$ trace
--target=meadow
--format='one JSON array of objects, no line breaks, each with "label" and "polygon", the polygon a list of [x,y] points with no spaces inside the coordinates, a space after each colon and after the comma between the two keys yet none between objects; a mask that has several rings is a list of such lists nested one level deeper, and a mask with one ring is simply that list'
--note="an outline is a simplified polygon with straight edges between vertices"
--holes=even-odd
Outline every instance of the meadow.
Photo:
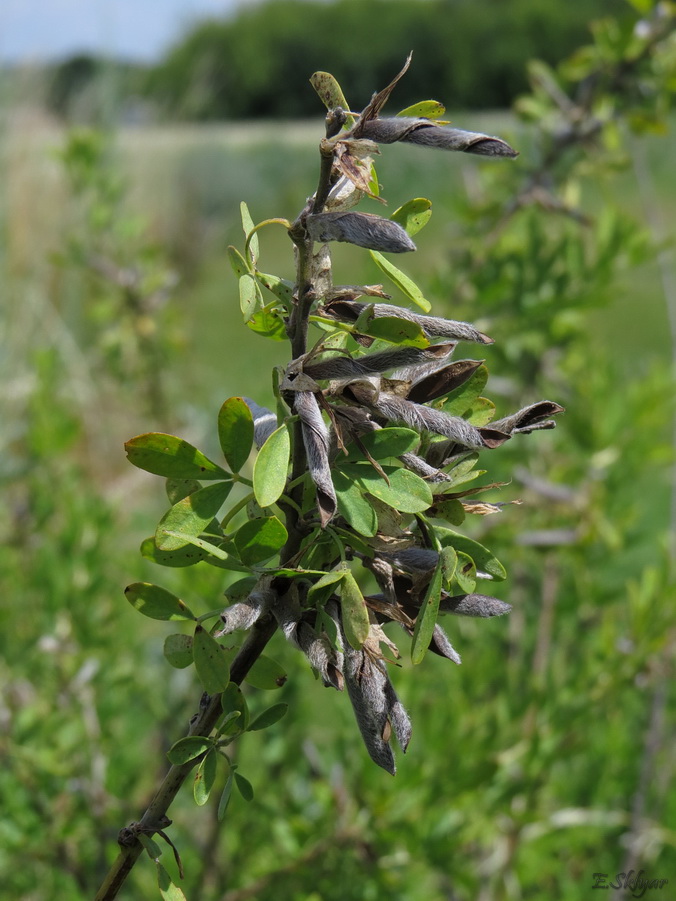
[{"label": "meadow", "polygon": [[[668,552],[673,385],[667,288],[670,269],[655,253],[625,252],[599,296],[577,308],[573,331],[563,329],[567,297],[554,298],[559,318],[541,339],[553,352],[537,384],[527,382],[509,350],[529,323],[512,320],[503,339],[499,302],[452,291],[454,255],[471,225],[465,208],[488,190],[476,159],[404,148],[377,161],[390,211],[414,195],[433,199],[433,216],[405,270],[431,286],[439,313],[486,324],[502,351],[485,350],[490,373],[525,403],[544,390],[565,389],[568,412],[555,431],[516,457],[526,475],[499,496],[526,501],[485,526],[511,576],[495,593],[514,604],[510,618],[454,626],[464,665],[428,658],[413,679],[409,661],[395,675],[397,689],[415,717],[414,739],[394,779],[372,766],[358,740],[348,705],[305,672],[279,635],[269,652],[288,669],[289,680],[274,696],[291,704],[287,718],[271,730],[247,736],[236,754],[255,791],[254,801],[234,800],[222,826],[211,809],[196,809],[187,790],[174,804],[172,836],[183,856],[189,900],[364,901],[377,898],[524,899],[588,897],[597,873],[639,872],[676,884],[673,662],[676,628]],[[223,399],[241,393],[270,405],[270,368],[285,361],[286,345],[263,341],[243,326],[226,247],[243,245],[238,203],[245,199],[255,219],[296,215],[314,186],[321,121],[123,129],[111,137],[110,171],[121,180],[118,241],[177,276],[149,326],[160,347],[163,404],[152,408],[135,366],[133,339],[114,330],[120,310],[71,251],[87,242],[88,199],[74,194],[59,154],[67,135],[50,121],[27,111],[14,113],[2,137],[4,250],[0,259],[2,336],[1,573],[0,857],[3,891],[15,900],[90,899],[116,849],[116,831],[142,812],[165,765],[163,753],[183,731],[200,692],[191,675],[169,667],[162,655],[163,625],[138,617],[121,593],[130,580],[155,580],[209,610],[225,589],[224,574],[209,567],[158,572],[137,550],[163,509],[161,484],[127,464],[122,443],[140,431],[174,431],[214,455],[213,420]],[[585,208],[598,219],[611,207],[663,242],[676,213],[674,129],[667,135],[624,139],[628,165],[607,177],[581,180]],[[526,148],[530,137],[509,113],[451,116],[456,125],[501,135]],[[292,277],[284,229],[261,235],[263,268]],[[336,280],[378,282],[357,248],[339,248]],[[140,863],[124,898],[154,897],[154,872]],[[572,543],[517,540],[538,531],[573,533]],[[249,689],[252,710],[267,706],[266,692]]]}]

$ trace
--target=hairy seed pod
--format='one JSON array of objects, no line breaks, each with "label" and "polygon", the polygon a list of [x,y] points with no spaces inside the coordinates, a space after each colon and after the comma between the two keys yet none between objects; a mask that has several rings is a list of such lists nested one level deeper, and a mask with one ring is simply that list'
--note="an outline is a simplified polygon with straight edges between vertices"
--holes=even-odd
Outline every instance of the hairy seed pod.
[{"label": "hairy seed pod", "polygon": [[407,395],[407,399],[413,402],[423,404],[444,396],[466,382],[482,365],[484,361],[462,360],[431,372],[415,379]]},{"label": "hairy seed pod", "polygon": [[555,428],[555,422],[547,420],[547,417],[564,412],[564,408],[555,402],[547,401],[541,401],[526,407],[511,415],[493,423],[493,427],[508,433],[518,433],[527,434],[535,430]]},{"label": "hairy seed pod", "polygon": [[389,144],[401,141],[446,150],[463,152],[486,156],[515,158],[518,154],[507,142],[499,138],[479,133],[441,126],[433,121],[424,118],[392,117],[390,118],[375,118],[363,123],[360,128],[361,135],[379,143]]},{"label": "hairy seed pod", "polygon": [[361,357],[355,359],[343,356],[313,364],[308,364],[303,367],[305,374],[316,380],[353,378],[372,373],[383,373],[396,368],[417,366],[431,362],[445,360],[453,350],[454,345],[440,344],[432,347],[421,349],[410,347],[395,348]]},{"label": "hairy seed pod", "polygon": [[446,658],[459,665],[461,664],[461,657],[453,647],[444,630],[437,624],[434,628],[432,639],[429,646],[429,650],[438,655]]},{"label": "hairy seed pod", "polygon": [[438,612],[475,617],[490,617],[504,615],[512,609],[510,605],[493,597],[474,593],[466,595],[454,596],[442,595]]},{"label": "hairy seed pod", "polygon": [[308,231],[313,240],[323,242],[346,242],[373,250],[394,253],[413,251],[417,248],[406,232],[398,223],[375,215],[348,211],[321,213],[307,217],[307,225]]},{"label": "hairy seed pod", "polygon": [[406,453],[399,457],[400,461],[411,471],[428,481],[434,483],[450,480],[451,477],[446,473],[429,465],[423,458],[411,453]]},{"label": "hairy seed pod", "polygon": [[389,681],[382,661],[374,661],[362,650],[356,651],[345,641],[345,656],[344,671],[345,683],[360,731],[369,754],[375,763],[393,775],[396,771],[394,756],[389,744],[385,738],[388,728],[388,712],[390,705],[386,692],[386,686]]},{"label": "hairy seed pod", "polygon": [[256,402],[249,398],[245,397],[244,400],[251,411],[254,424],[254,441],[258,450],[260,449],[267,439],[278,427],[278,423],[276,415],[269,409],[258,405]]},{"label": "hairy seed pod", "polygon": [[401,422],[419,432],[426,431],[442,435],[465,447],[476,449],[497,447],[509,439],[509,435],[493,429],[483,428],[476,428],[460,417],[450,416],[442,412],[383,392],[379,394],[373,391],[373,386],[351,383],[349,386],[351,395],[358,401],[368,406],[385,419],[391,422]]},{"label": "hairy seed pod", "polygon": [[273,606],[277,598],[277,593],[267,586],[260,584],[250,593],[245,601],[236,603],[229,607],[221,613],[221,618],[224,624],[221,634],[228,634],[239,629],[248,629],[259,619],[261,615]]},{"label": "hairy seed pod", "polygon": [[371,304],[355,301],[337,299],[328,303],[323,309],[324,314],[346,322],[356,322],[362,312],[370,307],[373,318],[392,317],[412,322],[418,325],[427,337],[438,337],[475,342],[482,344],[490,344],[494,341],[488,336],[482,333],[468,323],[419,314],[405,308],[390,304]]},{"label": "hairy seed pod", "polygon": [[312,392],[299,392],[295,394],[294,408],[301,421],[303,440],[306,451],[310,475],[317,489],[317,502],[322,528],[326,526],[335,514],[337,507],[337,501],[330,471],[329,457],[330,439],[328,429],[322,417],[316,397]]}]

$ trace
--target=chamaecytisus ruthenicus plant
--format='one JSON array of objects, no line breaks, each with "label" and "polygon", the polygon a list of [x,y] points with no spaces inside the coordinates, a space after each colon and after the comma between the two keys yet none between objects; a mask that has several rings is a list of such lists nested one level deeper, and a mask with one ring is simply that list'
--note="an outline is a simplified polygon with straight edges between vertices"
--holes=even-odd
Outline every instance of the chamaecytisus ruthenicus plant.
[{"label": "chamaecytisus ruthenicus plant", "polygon": [[[194,666],[205,693],[189,732],[168,751],[172,768],[143,818],[120,833],[121,855],[97,898],[113,898],[143,846],[157,862],[160,886],[171,884],[151,835],[163,832],[168,806],[194,767],[196,802],[206,803],[219,766],[228,772],[218,811],[223,816],[234,785],[247,798],[253,790],[228,757],[228,746],[246,731],[273,725],[287,709],[278,703],[251,722],[240,684],[250,675],[254,682],[284,681],[279,667],[261,653],[277,628],[305,655],[325,685],[348,694],[364,743],[373,761],[394,775],[393,737],[404,752],[411,737],[411,722],[390,681],[387,665],[401,654],[385,625],[394,621],[410,638],[411,661],[420,664],[428,649],[459,664],[460,657],[438,620],[441,614],[487,617],[505,614],[510,605],[477,590],[477,583],[506,578],[503,566],[485,546],[457,531],[467,515],[497,512],[501,505],[475,499],[496,484],[467,487],[481,472],[475,468],[480,452],[489,454],[513,436],[553,427],[560,405],[545,400],[496,420],[494,403],[481,395],[488,376],[482,360],[452,358],[460,341],[486,346],[493,340],[468,323],[435,317],[421,289],[383,254],[414,252],[413,237],[431,217],[431,202],[418,198],[403,205],[388,218],[353,210],[363,197],[381,198],[372,160],[380,145],[404,142],[491,157],[516,157],[516,152],[502,139],[448,127],[440,103],[425,100],[390,118],[380,113],[410,62],[359,114],[350,112],[337,81],[319,71],[310,80],[328,109],[317,188],[295,220],[273,219],[254,225],[244,203],[245,253],[229,248],[245,324],[264,338],[291,341],[291,360],[285,370],[274,372],[275,412],[239,396],[224,401],[218,416],[218,436],[227,468],[176,436],[154,433],[137,436],[125,445],[132,464],[166,478],[171,505],[141,553],[164,566],[185,567],[203,562],[242,576],[225,590],[229,605],[197,616],[182,599],[155,585],[137,582],[126,589],[128,600],[142,613],[155,619],[194,621],[193,633],[168,635],[164,652],[171,666]],[[399,306],[380,285],[333,284],[331,241],[363,246],[404,300]],[[270,224],[285,225],[295,249],[294,281],[265,273],[259,267],[258,230]],[[245,492],[224,515],[221,510],[235,485]],[[242,474],[254,444],[257,450],[251,479]]]}]

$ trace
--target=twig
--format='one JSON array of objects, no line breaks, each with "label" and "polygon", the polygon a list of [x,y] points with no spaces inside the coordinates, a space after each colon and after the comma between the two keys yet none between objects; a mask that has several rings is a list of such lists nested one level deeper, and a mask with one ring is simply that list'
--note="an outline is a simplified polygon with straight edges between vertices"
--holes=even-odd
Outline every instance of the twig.
[{"label": "twig", "polygon": [[[122,847],[121,851],[96,895],[94,901],[111,901],[116,897],[144,849],[135,835],[140,832],[150,837],[167,825],[167,812],[176,795],[200,758],[181,765],[173,765],[169,770],[155,796],[139,822],[122,830],[118,839]],[[272,617],[264,617],[253,627],[234,660],[231,669],[231,681],[240,685],[276,630],[276,623]],[[222,712],[220,694],[210,698],[191,725],[189,735],[209,736]]]}]

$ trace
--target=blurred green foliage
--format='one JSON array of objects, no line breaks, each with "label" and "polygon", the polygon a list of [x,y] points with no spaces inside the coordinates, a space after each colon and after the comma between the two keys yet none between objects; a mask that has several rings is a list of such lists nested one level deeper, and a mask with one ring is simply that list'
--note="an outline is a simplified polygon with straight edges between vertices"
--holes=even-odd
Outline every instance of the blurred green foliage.
[{"label": "blurred green foliage", "polygon": [[322,68],[333,73],[360,107],[366,104],[375,84],[386,84],[399,67],[402,56],[413,49],[416,63],[400,92],[402,107],[432,93],[452,109],[506,108],[525,87],[525,62],[535,56],[553,65],[566,57],[588,37],[588,21],[603,15],[630,16],[625,0],[454,0],[271,0],[251,6],[243,5],[230,16],[197,23],[169,49],[159,63],[149,68],[77,55],[55,66],[45,98],[51,110],[72,120],[100,122],[115,93],[122,116],[136,118],[158,113],[168,119],[202,120],[306,117],[313,101],[307,74]]},{"label": "blurred green foliage", "polygon": [[[291,704],[280,726],[246,737],[241,765],[257,791],[251,804],[234,798],[223,826],[212,803],[198,809],[187,792],[172,807],[172,838],[181,849],[187,898],[276,901],[358,901],[383,898],[579,899],[589,894],[594,873],[637,869],[655,878],[676,879],[673,654],[676,645],[673,562],[667,553],[674,389],[664,335],[639,332],[661,303],[645,228],[627,217],[626,176],[615,150],[626,151],[626,163],[647,138],[627,138],[623,118],[610,120],[600,139],[572,146],[558,161],[552,193],[582,212],[587,226],[567,213],[531,203],[503,223],[505,204],[538,172],[547,137],[521,128],[513,142],[524,150],[511,178],[487,165],[475,179],[465,176],[471,201],[463,213],[462,185],[444,174],[456,162],[445,157],[430,164],[433,249],[421,245],[423,265],[449,315],[484,317],[497,344],[487,350],[492,379],[504,379],[505,406],[549,392],[568,406],[553,436],[540,436],[534,452],[525,438],[519,448],[520,480],[494,499],[525,500],[485,522],[491,545],[511,569],[503,596],[515,605],[508,621],[457,624],[465,650],[463,667],[431,659],[414,678],[406,666],[394,674],[395,687],[415,717],[416,732],[395,780],[372,767],[355,734],[350,711],[335,694],[297,673],[295,654],[276,639],[269,652],[293,674],[275,697]],[[135,549],[153,518],[146,482],[130,481],[122,468],[122,439],[133,432],[139,391],[110,367],[90,331],[86,340],[63,340],[59,308],[68,325],[63,282],[52,275],[40,286],[3,255],[3,281],[12,302],[3,319],[3,452],[0,458],[5,503],[0,517],[0,868],[4,894],[16,900],[90,899],[112,858],[118,829],[140,813],[167,767],[162,758],[194,711],[197,685],[165,663],[158,624],[145,622],[125,602],[121,589],[131,579],[155,578]],[[171,417],[182,415],[200,432],[196,406],[214,406],[234,390],[248,391],[248,368],[259,396],[267,389],[252,345],[239,336],[237,304],[220,233],[197,252],[205,220],[194,221],[190,242],[172,220],[164,233],[174,237],[175,261],[189,244],[190,280],[178,295],[190,324],[187,350],[171,357],[185,391]],[[203,563],[189,577],[174,572],[170,588],[210,610],[225,586]],[[293,206],[289,184],[261,182],[261,197],[241,188],[252,208],[261,214],[293,212],[309,188],[302,185]],[[632,306],[641,305],[622,351],[606,335],[618,333],[616,298],[633,272]],[[396,194],[421,165],[414,148],[398,169],[378,168],[394,207]],[[659,200],[673,202],[673,171],[650,138]],[[151,867],[138,864],[128,897],[156,897],[155,875]],[[299,151],[292,147],[285,167],[280,146],[273,148],[280,171],[297,173]],[[269,706],[267,692],[247,690],[253,715]],[[46,298],[29,327],[17,327],[42,291]],[[196,192],[198,203],[186,209],[178,201],[183,224],[210,199]],[[561,122],[548,102],[537,121]],[[85,406],[79,393],[87,380],[95,398]],[[246,165],[246,151],[233,150],[225,159]],[[659,58],[668,84],[668,46]],[[632,193],[634,215],[645,197]]]},{"label": "blurred green foliage", "polygon": [[304,117],[312,100],[307,73],[319,70],[331,71],[360,108],[366,104],[376,84],[386,84],[398,69],[403,54],[413,49],[416,62],[399,94],[402,107],[432,93],[453,109],[503,108],[525,87],[524,62],[535,55],[551,63],[560,61],[585,39],[590,18],[608,13],[626,13],[626,5],[620,0],[513,0],[509,4],[492,0],[335,0],[331,3],[274,0],[241,10],[231,19],[206,21],[181,40],[149,75],[148,96],[158,101],[170,116],[197,120],[264,117]]}]

